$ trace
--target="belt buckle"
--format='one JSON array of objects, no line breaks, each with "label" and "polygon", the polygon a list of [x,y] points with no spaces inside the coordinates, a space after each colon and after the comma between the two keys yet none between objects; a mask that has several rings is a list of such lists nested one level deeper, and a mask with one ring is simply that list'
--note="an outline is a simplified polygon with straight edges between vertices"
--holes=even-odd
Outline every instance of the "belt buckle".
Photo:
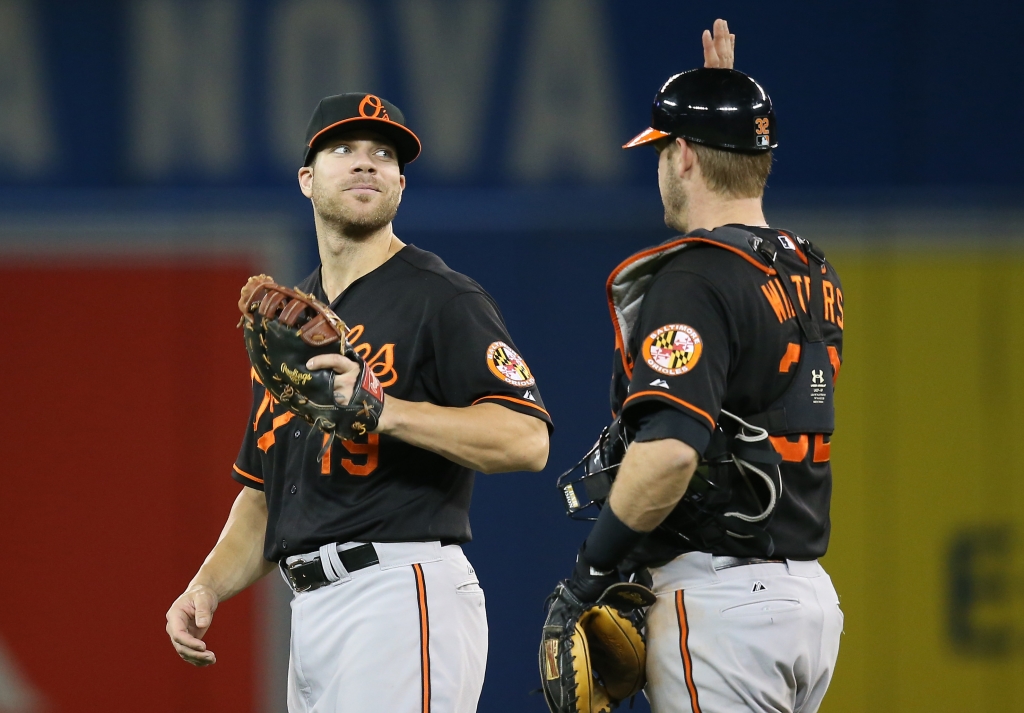
[{"label": "belt buckle", "polygon": [[318,558],[308,562],[296,559],[296,561],[290,564],[285,564],[285,573],[291,585],[294,592],[299,593],[310,591],[314,589],[313,583],[306,584],[305,586],[299,586],[293,573],[294,570],[301,566],[317,562]]}]

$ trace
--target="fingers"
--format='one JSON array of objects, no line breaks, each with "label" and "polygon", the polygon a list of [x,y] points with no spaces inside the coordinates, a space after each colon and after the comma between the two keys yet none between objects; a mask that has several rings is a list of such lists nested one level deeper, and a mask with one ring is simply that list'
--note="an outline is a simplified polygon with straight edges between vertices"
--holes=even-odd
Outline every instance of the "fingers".
[{"label": "fingers", "polygon": [[190,618],[181,608],[174,607],[168,612],[166,630],[172,642],[173,647],[180,657],[187,662],[199,666],[204,666],[216,663],[216,656],[212,651],[208,651],[205,642],[189,633]]},{"label": "fingers", "polygon": [[721,19],[717,19],[714,24],[714,47],[719,59],[719,68],[734,68],[735,56],[734,48],[735,46],[735,35],[729,33],[727,21]]},{"label": "fingers", "polygon": [[702,36],[702,41],[704,57],[704,68],[717,68],[719,65],[719,59],[710,30],[704,30]]},{"label": "fingers", "polygon": [[212,651],[208,651],[206,643],[201,639],[211,625],[213,614],[217,606],[216,597],[203,587],[196,590],[188,591],[176,600],[166,614],[167,623],[165,629],[172,642],[174,649],[183,660],[197,666],[204,666],[216,663],[216,657]]},{"label": "fingers", "polygon": [[340,374],[344,374],[358,369],[358,365],[350,359],[340,354],[326,354],[313,357],[307,361],[306,366],[307,370],[331,369]]},{"label": "fingers", "polygon": [[718,18],[713,24],[713,31],[705,30],[702,35],[702,43],[704,55],[704,68],[733,68],[735,53],[735,35],[729,33],[727,21]]}]

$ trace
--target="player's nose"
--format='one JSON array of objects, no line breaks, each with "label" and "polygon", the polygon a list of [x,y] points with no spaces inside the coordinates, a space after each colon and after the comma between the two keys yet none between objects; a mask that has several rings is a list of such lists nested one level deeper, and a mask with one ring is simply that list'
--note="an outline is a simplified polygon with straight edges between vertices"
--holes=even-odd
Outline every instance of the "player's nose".
[{"label": "player's nose", "polygon": [[369,154],[360,151],[355,153],[355,160],[352,162],[351,169],[354,173],[360,173],[365,172],[375,174],[376,172],[376,167]]}]

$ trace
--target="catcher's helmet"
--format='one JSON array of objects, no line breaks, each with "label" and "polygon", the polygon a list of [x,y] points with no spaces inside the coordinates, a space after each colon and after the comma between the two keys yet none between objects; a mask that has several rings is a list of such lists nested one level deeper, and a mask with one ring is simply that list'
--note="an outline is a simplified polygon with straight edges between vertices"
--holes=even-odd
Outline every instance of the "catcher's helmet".
[{"label": "catcher's helmet", "polygon": [[690,142],[737,152],[754,153],[767,151],[777,146],[775,117],[770,98],[761,86],[749,76],[732,69],[703,68],[680,73],[670,78],[656,95],[652,107],[651,126],[622,147],[631,148],[665,137],[678,137]]}]

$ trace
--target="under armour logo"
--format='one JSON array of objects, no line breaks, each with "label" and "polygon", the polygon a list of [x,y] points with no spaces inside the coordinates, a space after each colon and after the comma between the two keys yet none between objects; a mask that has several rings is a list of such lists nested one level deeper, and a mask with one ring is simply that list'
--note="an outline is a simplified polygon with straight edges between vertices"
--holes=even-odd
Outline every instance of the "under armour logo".
[{"label": "under armour logo", "polygon": [[825,383],[823,370],[812,370],[812,384],[823,384]]}]

